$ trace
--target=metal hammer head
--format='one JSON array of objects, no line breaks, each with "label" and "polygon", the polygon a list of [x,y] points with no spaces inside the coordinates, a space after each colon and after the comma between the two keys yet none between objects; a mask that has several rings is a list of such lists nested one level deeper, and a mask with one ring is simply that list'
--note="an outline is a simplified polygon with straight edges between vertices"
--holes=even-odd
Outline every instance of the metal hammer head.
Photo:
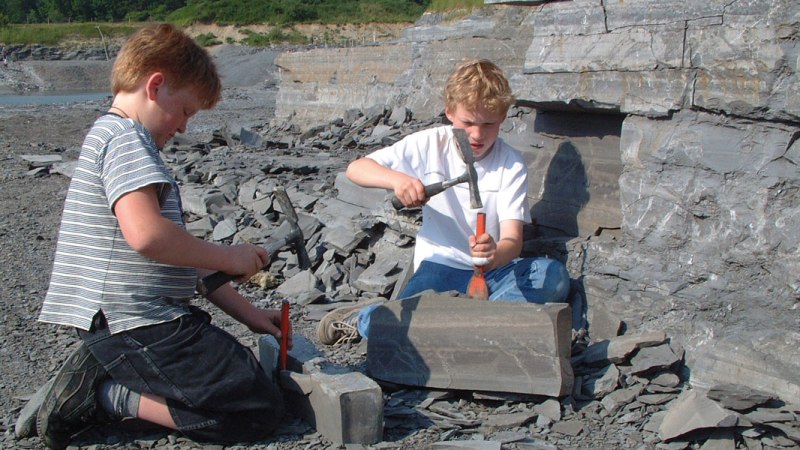
[{"label": "metal hammer head", "polygon": [[465,130],[454,128],[453,132],[457,142],[457,147],[461,156],[467,167],[467,179],[469,188],[471,209],[479,209],[483,207],[478,186],[478,178],[476,170],[474,166],[475,160],[469,143],[469,139]]},{"label": "metal hammer head", "polygon": [[305,245],[305,240],[301,229],[298,222],[298,217],[292,204],[284,188],[282,187],[276,187],[273,191],[282,211],[286,216],[291,228],[290,232],[286,238],[291,250],[297,255],[299,267],[304,270],[310,267],[311,263]]}]

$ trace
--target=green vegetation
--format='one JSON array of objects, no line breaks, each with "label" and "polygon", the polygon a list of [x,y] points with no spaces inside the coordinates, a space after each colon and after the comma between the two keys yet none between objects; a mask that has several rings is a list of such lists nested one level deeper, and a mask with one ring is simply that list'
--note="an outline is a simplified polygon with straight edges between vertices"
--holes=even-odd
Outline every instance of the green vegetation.
[{"label": "green vegetation", "polygon": [[283,29],[276,27],[271,29],[268,33],[258,33],[248,29],[244,29],[240,32],[246,36],[240,42],[241,44],[253,47],[265,46],[273,44],[283,43],[298,44],[307,44],[309,40],[307,36],[292,28]]},{"label": "green vegetation", "polygon": [[167,21],[182,25],[198,23],[239,24],[271,24],[282,25],[298,23],[368,23],[372,22],[389,23],[415,21],[425,10],[431,0],[68,0],[6,0],[0,4],[0,14],[5,15],[10,23],[19,24],[84,22],[116,22]]},{"label": "green vegetation", "polygon": [[427,11],[438,12],[444,12],[458,10],[470,10],[484,6],[483,0],[431,0]]},{"label": "green vegetation", "polygon": [[[101,30],[106,39],[128,36],[145,22],[170,22],[182,27],[199,23],[226,25],[268,24],[273,26],[267,34],[246,30],[240,44],[256,46],[280,43],[305,44],[311,39],[294,28],[296,24],[319,24],[332,25],[378,23],[404,23],[416,21],[426,10],[451,14],[454,18],[466,14],[472,9],[483,6],[483,0],[3,0],[0,4],[0,44],[33,44],[54,45],[68,41],[98,40]],[[205,46],[221,44],[221,40],[211,32],[197,37],[198,42]],[[336,40],[326,32],[327,41]],[[226,43],[234,43],[232,38],[226,37]]]},{"label": "green vegetation", "polygon": [[195,41],[200,45],[206,47],[211,46],[218,45],[222,43],[217,37],[217,36],[212,33],[206,33],[195,36]]},{"label": "green vegetation", "polygon": [[326,24],[349,23],[385,23],[408,22],[416,20],[425,10],[429,1],[425,0],[278,0],[271,1],[256,0],[186,0],[186,5],[170,13],[167,18],[171,22],[186,25],[194,23],[243,24],[265,23],[283,25],[302,23],[322,23]]},{"label": "green vegetation", "polygon": [[100,31],[107,38],[121,37],[128,36],[139,27],[131,24],[107,24],[85,23],[71,23],[69,24],[33,24],[27,25],[9,24],[5,26],[0,26],[0,43],[55,45],[65,41],[73,40],[82,41],[100,39]]}]

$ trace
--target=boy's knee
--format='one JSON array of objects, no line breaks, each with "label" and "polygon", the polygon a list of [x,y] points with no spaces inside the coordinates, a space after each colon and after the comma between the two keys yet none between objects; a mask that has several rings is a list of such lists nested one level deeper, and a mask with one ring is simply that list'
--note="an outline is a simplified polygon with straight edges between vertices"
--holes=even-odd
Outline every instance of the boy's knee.
[{"label": "boy's knee", "polygon": [[571,281],[569,274],[564,264],[557,260],[552,259],[547,271],[549,280],[553,287],[552,298],[552,302],[566,302],[570,291]]}]

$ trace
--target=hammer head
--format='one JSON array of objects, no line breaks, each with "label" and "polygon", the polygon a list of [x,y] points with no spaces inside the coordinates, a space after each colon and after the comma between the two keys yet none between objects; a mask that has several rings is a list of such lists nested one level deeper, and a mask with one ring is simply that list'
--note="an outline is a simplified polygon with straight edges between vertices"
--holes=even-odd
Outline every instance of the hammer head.
[{"label": "hammer head", "polygon": [[469,143],[469,139],[465,130],[454,128],[453,132],[456,139],[458,149],[462,159],[466,163],[467,169],[467,179],[469,188],[470,196],[471,209],[479,209],[483,207],[478,186],[478,178],[476,170],[474,166],[475,160]]},{"label": "hammer head", "polygon": [[284,188],[282,187],[276,187],[273,192],[280,206],[282,212],[284,213],[291,228],[289,233],[286,238],[288,244],[293,252],[297,254],[299,267],[304,270],[310,267],[311,263],[305,245],[305,240],[301,229],[298,222],[298,217],[292,204]]}]

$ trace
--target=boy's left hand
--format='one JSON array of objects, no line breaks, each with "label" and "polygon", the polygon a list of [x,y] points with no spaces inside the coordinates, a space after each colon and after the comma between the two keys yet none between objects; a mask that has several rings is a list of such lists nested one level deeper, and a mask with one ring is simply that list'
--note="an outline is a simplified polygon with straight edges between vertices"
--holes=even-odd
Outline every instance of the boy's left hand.
[{"label": "boy's left hand", "polygon": [[[247,323],[248,328],[255,333],[272,335],[280,342],[281,334],[280,328],[281,324],[281,311],[276,309],[257,309],[254,315],[248,318]],[[288,348],[292,349],[292,332],[291,321],[289,324]]]},{"label": "boy's left hand", "polygon": [[474,265],[481,266],[489,265],[493,262],[497,247],[496,243],[490,234],[486,233],[477,236],[473,235],[469,237],[470,253],[473,259]]}]

